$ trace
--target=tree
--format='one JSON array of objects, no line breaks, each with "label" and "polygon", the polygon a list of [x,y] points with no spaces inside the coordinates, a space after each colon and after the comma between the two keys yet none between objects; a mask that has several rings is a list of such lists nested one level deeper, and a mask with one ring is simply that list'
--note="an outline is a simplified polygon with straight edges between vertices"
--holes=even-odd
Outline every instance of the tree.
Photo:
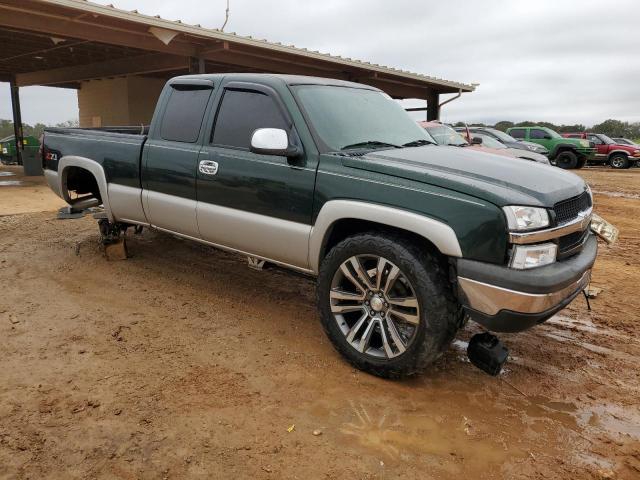
[{"label": "tree", "polygon": [[513,127],[514,123],[510,121],[500,121],[495,124],[494,127],[495,128],[502,131],[506,131],[509,128]]},{"label": "tree", "polygon": [[601,123],[593,126],[594,131],[613,137],[635,138],[638,133],[638,128],[634,129],[633,126],[628,123],[613,119],[608,119]]},{"label": "tree", "polygon": [[[41,123],[37,123],[33,126],[28,124],[23,123],[23,134],[26,136],[33,136],[38,139],[48,125]],[[5,138],[14,134],[13,124],[12,120],[0,119],[0,138]],[[59,123],[55,124],[55,127],[72,128],[80,126],[77,119],[72,119]]]}]

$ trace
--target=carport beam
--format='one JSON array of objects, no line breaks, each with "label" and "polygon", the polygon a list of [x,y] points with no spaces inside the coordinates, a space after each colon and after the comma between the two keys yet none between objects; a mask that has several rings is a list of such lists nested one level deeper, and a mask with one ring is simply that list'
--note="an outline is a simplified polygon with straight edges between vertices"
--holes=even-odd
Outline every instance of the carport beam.
[{"label": "carport beam", "polygon": [[22,155],[24,146],[23,141],[23,132],[20,107],[19,94],[19,87],[17,86],[15,76],[12,76],[10,80],[10,91],[13,116],[14,134],[16,146],[16,154],[18,163],[23,165],[23,157]]},{"label": "carport beam", "polygon": [[439,120],[440,109],[439,100],[439,93],[429,90],[426,95],[427,105],[427,121]]}]

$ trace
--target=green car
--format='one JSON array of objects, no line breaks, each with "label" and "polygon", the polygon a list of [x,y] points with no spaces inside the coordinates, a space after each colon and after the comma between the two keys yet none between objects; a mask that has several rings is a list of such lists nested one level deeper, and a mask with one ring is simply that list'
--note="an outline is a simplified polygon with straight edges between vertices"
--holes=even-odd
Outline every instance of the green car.
[{"label": "green car", "polygon": [[[502,157],[461,146],[439,146],[398,104],[377,88],[339,80],[300,76],[228,73],[177,77],[169,81],[160,96],[148,134],[123,133],[123,128],[84,129],[46,128],[43,140],[44,173],[49,186],[76,211],[103,204],[99,227],[105,244],[119,241],[129,227],[147,227],[247,256],[250,267],[260,269],[268,262],[317,278],[317,316],[334,347],[356,367],[382,377],[396,378],[417,373],[439,358],[469,317],[489,330],[515,332],[534,327],[568,305],[588,285],[598,243],[590,229],[593,204],[590,190],[581,177],[540,163]],[[305,316],[317,317],[304,304],[310,297],[301,293],[286,300],[302,307],[297,328],[313,328]],[[215,310],[218,303],[230,300],[211,289],[202,291],[203,307]],[[256,289],[268,292],[271,284],[252,277]],[[265,302],[260,298],[241,298],[242,289],[237,290],[237,302]],[[169,288],[157,295],[175,295]]]},{"label": "green car", "polygon": [[[0,139],[0,160],[4,163],[19,163],[17,159],[16,144],[14,135],[10,135],[10,136]],[[40,143],[36,137],[32,136],[24,136],[23,139],[24,149],[39,149]]]},{"label": "green car", "polygon": [[592,161],[595,157],[596,150],[589,140],[565,138],[553,130],[546,127],[538,126],[528,126],[524,127],[513,127],[508,129],[507,133],[516,139],[535,143],[543,146],[549,150],[548,159],[557,166],[564,169],[569,169],[582,168],[588,161]]}]

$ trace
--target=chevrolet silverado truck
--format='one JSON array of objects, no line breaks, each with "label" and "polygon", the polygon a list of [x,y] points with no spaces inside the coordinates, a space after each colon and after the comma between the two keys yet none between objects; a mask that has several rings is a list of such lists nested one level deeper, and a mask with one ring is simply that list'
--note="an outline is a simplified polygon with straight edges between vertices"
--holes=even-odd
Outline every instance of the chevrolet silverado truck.
[{"label": "chevrolet silverado truck", "polygon": [[575,138],[586,139],[595,145],[596,151],[594,163],[607,164],[616,169],[626,169],[631,167],[640,160],[640,148],[629,145],[618,143],[606,135],[588,132],[580,133],[563,133],[562,136],[566,138]]},{"label": "chevrolet silverado truck", "polygon": [[598,246],[590,227],[592,195],[584,181],[574,174],[531,162],[507,162],[501,157],[456,147],[434,146],[431,137],[413,121],[398,103],[376,88],[345,81],[297,76],[258,74],[219,74],[175,77],[163,89],[148,132],[48,128],[44,133],[43,160],[48,185],[74,208],[104,206],[103,233],[149,227],[317,277],[317,301],[321,323],[335,348],[356,367],[383,377],[396,378],[417,373],[441,356],[468,317],[492,331],[519,332],[542,322],[567,305],[588,285]]},{"label": "chevrolet silverado truck", "polygon": [[536,143],[543,146],[549,150],[548,159],[557,166],[563,169],[571,169],[582,168],[586,163],[594,160],[596,151],[594,145],[587,140],[577,139],[565,138],[553,130],[546,127],[538,126],[529,126],[525,127],[513,127],[508,129],[507,133],[516,139]]}]

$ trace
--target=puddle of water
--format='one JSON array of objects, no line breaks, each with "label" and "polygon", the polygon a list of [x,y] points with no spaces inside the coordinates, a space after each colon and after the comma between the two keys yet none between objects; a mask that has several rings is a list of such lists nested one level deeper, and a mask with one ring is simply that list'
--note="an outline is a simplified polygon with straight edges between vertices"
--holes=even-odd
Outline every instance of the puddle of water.
[{"label": "puddle of water", "polygon": [[0,171],[0,177],[16,176],[15,175],[15,173],[7,171]]},{"label": "puddle of water", "polygon": [[1,181],[0,182],[0,186],[18,186],[23,185],[23,182],[18,180],[3,180]]},{"label": "puddle of water", "polygon": [[602,335],[626,341],[627,342],[640,343],[640,341],[629,336],[620,333],[612,329],[595,325],[590,319],[572,318],[561,315],[557,315],[544,322],[546,326],[551,325],[560,327],[564,327],[590,333],[597,335]]},{"label": "puddle of water", "polygon": [[621,360],[625,360],[633,364],[637,364],[639,357],[625,352],[601,346],[578,340],[569,332],[555,332],[553,333],[544,333],[544,336],[560,342],[570,342],[575,345],[583,348],[592,352],[607,356],[615,357]]},{"label": "puddle of water", "polygon": [[640,199],[640,194],[634,194],[622,192],[615,192],[607,191],[593,190],[593,193],[611,197],[616,197],[634,199]]},{"label": "puddle of water", "polygon": [[[314,419],[314,423],[337,432],[336,442],[346,449],[358,447],[393,469],[401,463],[408,464],[415,462],[428,465],[437,478],[459,478],[465,475],[474,478],[485,478],[477,472],[501,471],[504,465],[515,465],[540,455],[555,455],[566,449],[569,455],[573,449],[570,443],[561,443],[567,434],[580,431],[576,418],[576,405],[543,397],[523,397],[516,395],[499,381],[489,383],[468,378],[459,382],[448,376],[441,380],[432,378],[412,380],[399,384],[388,385],[380,392],[381,385],[360,385],[358,397],[362,401],[351,401],[348,387],[336,392],[327,392],[323,399],[312,403],[308,411]],[[462,350],[467,342],[454,342],[454,349]]]},{"label": "puddle of water", "polygon": [[640,440],[640,411],[637,409],[627,409],[619,405],[611,404],[601,404],[582,409],[577,413],[579,422],[582,425],[601,429],[616,436],[621,435],[628,435],[637,440]]}]

